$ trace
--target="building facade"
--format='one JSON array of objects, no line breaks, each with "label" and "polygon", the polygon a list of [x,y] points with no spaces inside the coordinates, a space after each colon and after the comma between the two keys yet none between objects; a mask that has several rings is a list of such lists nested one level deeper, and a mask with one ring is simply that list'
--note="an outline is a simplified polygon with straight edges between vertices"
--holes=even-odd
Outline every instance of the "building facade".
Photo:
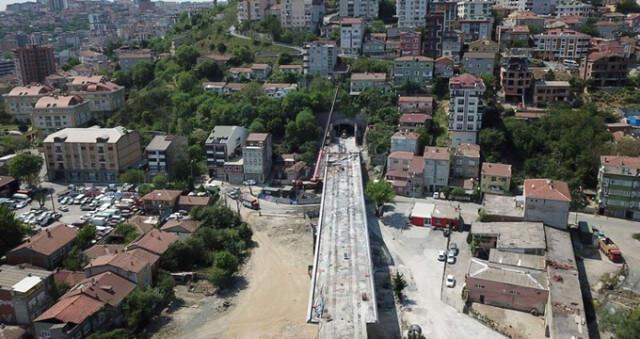
[{"label": "building facade", "polygon": [[427,13],[428,1],[422,0],[396,0],[396,14],[398,18],[398,28],[415,28],[424,27]]},{"label": "building facade", "polygon": [[139,134],[134,131],[127,130],[123,127],[107,128],[67,128],[51,134],[44,139],[45,159],[49,181],[85,182],[116,182],[120,172],[137,164],[142,158],[142,153]]},{"label": "building facade", "polygon": [[37,46],[33,46],[25,47],[21,47],[13,50],[13,54],[15,62],[16,74],[19,84],[23,85],[27,85],[31,83],[42,83],[48,75],[55,73],[56,67],[54,52],[52,47],[44,46]]},{"label": "building facade", "polygon": [[350,88],[350,95],[359,95],[363,91],[367,89],[387,89],[386,73],[352,73],[351,77]]},{"label": "building facade", "polygon": [[52,93],[53,89],[44,85],[28,85],[26,86],[21,86],[15,87],[8,93],[3,95],[6,104],[5,105],[8,113],[17,121],[23,123],[31,123],[32,116],[36,102],[41,98]]},{"label": "building facade", "polygon": [[569,81],[548,81],[540,80],[535,82],[533,100],[535,106],[545,106],[560,102],[568,102],[571,94],[571,87]]},{"label": "building facade", "polygon": [[582,58],[588,54],[590,50],[591,36],[576,31],[565,29],[552,29],[534,36],[534,44],[535,42],[534,52],[540,56],[545,60],[560,60],[569,59],[573,60]]},{"label": "building facade", "polygon": [[509,101],[521,103],[525,103],[527,97],[532,84],[533,75],[529,68],[529,61],[527,56],[519,56],[503,55],[500,73],[500,79],[506,101]]},{"label": "building facade", "polygon": [[242,149],[247,136],[247,132],[245,128],[240,126],[221,126],[215,126],[205,143],[205,149],[207,156],[207,165],[209,170],[210,176],[221,180],[225,180],[224,167],[225,162],[237,158],[241,155]]},{"label": "building facade", "polygon": [[78,96],[43,96],[35,103],[32,119],[32,126],[37,129],[45,135],[49,134],[64,128],[77,127],[82,127],[88,124],[92,118],[89,102]]},{"label": "building facade", "polygon": [[337,62],[337,57],[338,51],[335,42],[331,41],[320,42],[316,41],[305,45],[303,59],[304,74],[314,75],[318,75],[322,77],[327,77],[333,74],[334,69]]},{"label": "building facade", "polygon": [[599,206],[605,214],[616,217],[640,220],[640,157],[610,156],[602,156],[600,160],[600,167],[598,173],[598,182],[597,199]]},{"label": "building facade", "polygon": [[145,157],[147,161],[148,170],[150,176],[160,175],[171,176],[175,176],[176,165],[179,161],[188,162],[188,150],[187,152],[188,141],[186,137],[173,135],[155,135],[145,149]]},{"label": "building facade", "polygon": [[340,53],[347,55],[359,55],[362,50],[362,46],[364,38],[364,27],[363,20],[359,18],[352,18],[350,17],[341,19],[340,32]]},{"label": "building facade", "polygon": [[527,221],[537,221],[542,222],[547,225],[561,229],[566,229],[568,224],[569,209],[571,200],[571,194],[567,184],[561,181],[546,179],[526,179],[524,182],[523,192],[524,200],[524,219]]},{"label": "building facade", "polygon": [[324,3],[320,0],[283,0],[280,5],[280,21],[283,28],[297,29],[314,32],[317,31],[319,25],[324,15]]},{"label": "building facade", "polygon": [[495,194],[504,194],[509,193],[512,173],[511,166],[512,165],[499,163],[491,163],[485,162],[482,164],[481,175],[481,192]]},{"label": "building facade", "polygon": [[418,149],[418,136],[416,133],[408,131],[401,131],[394,133],[391,137],[391,142],[390,151],[393,152],[401,151],[404,152],[409,152],[413,154],[417,153]]},{"label": "building facade", "polygon": [[125,88],[114,83],[105,80],[101,80],[96,82],[88,82],[74,88],[70,93],[81,97],[89,102],[89,107],[94,117],[105,117],[106,114],[115,112],[124,107],[125,103]]},{"label": "building facade", "polygon": [[487,18],[492,16],[491,10],[493,5],[493,1],[485,0],[465,0],[457,3],[457,17],[460,19],[474,19]]},{"label": "building facade", "polygon": [[434,64],[433,59],[422,56],[405,56],[394,59],[393,76],[393,80],[396,85],[400,85],[406,82],[410,82],[415,83],[421,86],[427,81],[431,80],[433,76],[433,68]]},{"label": "building facade", "polygon": [[361,18],[365,20],[372,20],[378,17],[379,9],[379,5],[378,1],[374,0],[339,0],[338,3],[339,8],[338,9],[340,17],[350,17]]},{"label": "building facade", "polygon": [[470,74],[463,74],[449,80],[449,84],[450,96],[448,118],[449,124],[449,132],[451,140],[451,144],[454,148],[461,143],[472,144],[477,144],[477,135],[482,126],[482,117],[484,108],[482,102],[482,98],[486,89],[482,79]]},{"label": "building facade", "polygon": [[428,192],[432,192],[436,191],[449,185],[450,159],[449,150],[445,147],[425,147],[423,155],[424,163],[424,180],[425,190]]},{"label": "building facade", "polygon": [[623,86],[627,80],[627,76],[631,61],[621,53],[614,51],[604,51],[600,52],[593,52],[583,59],[580,65],[580,75],[582,79],[590,80],[593,87],[616,87]]},{"label": "building facade", "polygon": [[0,308],[0,320],[4,324],[15,325],[19,325],[28,327],[32,325],[32,321],[49,307],[54,301],[53,297],[51,293],[54,287],[53,276],[53,272],[21,265],[16,266],[2,265],[0,269],[2,273],[0,277],[0,304],[4,306]]},{"label": "building facade", "polygon": [[475,144],[459,144],[456,148],[453,157],[453,176],[460,178],[472,178],[476,179],[479,177],[480,165],[480,146]]},{"label": "building facade", "polygon": [[244,164],[244,176],[245,180],[252,180],[259,184],[264,183],[270,176],[272,165],[272,158],[273,154],[272,149],[272,138],[270,133],[250,133],[246,139],[246,143],[242,149]]},{"label": "building facade", "polygon": [[472,52],[468,52],[464,54],[463,61],[463,66],[465,71],[469,73],[477,76],[481,76],[486,74],[493,75],[494,72],[496,55],[495,53]]}]

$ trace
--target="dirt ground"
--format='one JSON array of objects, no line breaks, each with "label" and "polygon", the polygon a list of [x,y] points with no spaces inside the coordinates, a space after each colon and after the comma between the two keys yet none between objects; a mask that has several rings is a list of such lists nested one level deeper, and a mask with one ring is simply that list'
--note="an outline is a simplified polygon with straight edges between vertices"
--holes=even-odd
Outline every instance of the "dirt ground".
[{"label": "dirt ground", "polygon": [[[185,300],[184,306],[170,314],[165,314],[167,322],[154,337],[159,339],[170,338],[187,338],[191,339],[208,338],[316,338],[318,328],[305,322],[310,284],[310,279],[307,269],[313,258],[312,235],[310,227],[301,215],[291,215],[286,217],[260,216],[243,208],[243,217],[253,228],[256,245],[244,270],[244,281],[246,286],[239,289],[236,295],[224,299],[218,296],[204,297],[199,301],[192,304],[193,300]],[[232,305],[226,308],[221,305],[226,300]]]}]

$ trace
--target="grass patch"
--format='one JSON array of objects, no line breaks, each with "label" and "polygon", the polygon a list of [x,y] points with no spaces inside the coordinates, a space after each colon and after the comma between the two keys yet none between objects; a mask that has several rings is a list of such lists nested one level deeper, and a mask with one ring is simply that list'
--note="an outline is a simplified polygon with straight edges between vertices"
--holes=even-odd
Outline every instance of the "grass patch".
[{"label": "grass patch", "polygon": [[436,146],[445,147],[449,146],[450,141],[448,131],[448,112],[447,114],[448,106],[448,100],[443,100],[438,103],[437,109],[433,118],[433,122],[437,128],[433,129],[440,132],[436,137],[435,142]]}]

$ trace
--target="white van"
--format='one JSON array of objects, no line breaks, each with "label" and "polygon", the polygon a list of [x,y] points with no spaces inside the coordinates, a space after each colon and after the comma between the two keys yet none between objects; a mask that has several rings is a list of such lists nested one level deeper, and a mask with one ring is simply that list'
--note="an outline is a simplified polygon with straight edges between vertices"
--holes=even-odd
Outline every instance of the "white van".
[{"label": "white van", "polygon": [[563,66],[564,66],[568,68],[575,69],[579,68],[579,64],[574,60],[570,59],[566,59],[562,61]]}]

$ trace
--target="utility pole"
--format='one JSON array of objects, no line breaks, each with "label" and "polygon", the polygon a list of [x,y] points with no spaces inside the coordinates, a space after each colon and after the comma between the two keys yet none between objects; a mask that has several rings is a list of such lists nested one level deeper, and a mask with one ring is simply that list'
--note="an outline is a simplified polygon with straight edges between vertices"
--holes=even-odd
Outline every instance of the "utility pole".
[{"label": "utility pole", "polygon": [[51,190],[50,195],[52,206],[52,211],[55,211],[55,205],[53,195],[53,190],[52,192]]}]

